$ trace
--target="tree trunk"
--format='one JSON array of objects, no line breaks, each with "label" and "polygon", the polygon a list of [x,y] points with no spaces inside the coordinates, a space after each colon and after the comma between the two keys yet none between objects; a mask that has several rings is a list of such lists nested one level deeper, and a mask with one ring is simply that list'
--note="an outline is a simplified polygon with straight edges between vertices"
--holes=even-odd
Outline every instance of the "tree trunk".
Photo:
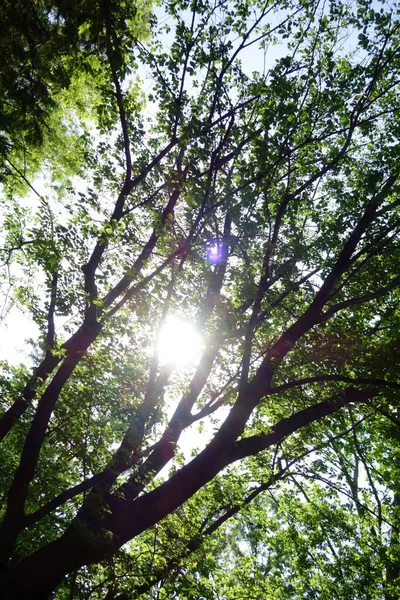
[{"label": "tree trunk", "polygon": [[62,537],[37,551],[19,563],[9,568],[7,572],[0,579],[0,599],[5,600],[47,600],[67,574],[74,571],[83,565],[98,561],[103,558],[101,550],[104,550],[104,542],[99,544],[99,549],[93,544],[85,543],[84,535],[79,535],[74,531],[68,530]]}]

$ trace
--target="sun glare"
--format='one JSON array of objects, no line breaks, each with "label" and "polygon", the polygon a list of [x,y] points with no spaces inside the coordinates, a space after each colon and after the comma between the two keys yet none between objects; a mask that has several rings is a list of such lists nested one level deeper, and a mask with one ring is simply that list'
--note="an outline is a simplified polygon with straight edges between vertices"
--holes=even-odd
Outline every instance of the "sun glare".
[{"label": "sun glare", "polygon": [[189,365],[199,359],[203,346],[203,342],[202,337],[191,323],[177,317],[170,317],[167,320],[161,332],[158,347],[160,361],[165,364],[172,363],[178,366]]}]

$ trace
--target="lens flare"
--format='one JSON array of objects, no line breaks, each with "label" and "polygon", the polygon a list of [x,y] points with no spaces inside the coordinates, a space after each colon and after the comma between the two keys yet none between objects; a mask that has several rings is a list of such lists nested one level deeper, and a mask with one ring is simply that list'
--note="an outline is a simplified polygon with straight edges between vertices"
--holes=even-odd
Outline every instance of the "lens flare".
[{"label": "lens flare", "polygon": [[222,254],[222,249],[221,247],[217,242],[209,247],[207,254],[208,256],[208,260],[213,263],[217,263],[221,258]]}]

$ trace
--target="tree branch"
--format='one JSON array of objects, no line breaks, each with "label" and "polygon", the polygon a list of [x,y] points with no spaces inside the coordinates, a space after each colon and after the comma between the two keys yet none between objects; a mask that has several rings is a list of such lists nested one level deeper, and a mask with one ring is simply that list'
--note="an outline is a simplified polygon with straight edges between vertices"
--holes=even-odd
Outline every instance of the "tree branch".
[{"label": "tree branch", "polygon": [[400,383],[374,378],[355,378],[333,374],[324,374],[291,381],[286,383],[269,389],[269,395],[280,393],[283,391],[311,383],[319,383],[333,381],[349,383],[357,385],[386,386],[393,389],[400,389]]},{"label": "tree branch", "polygon": [[347,388],[342,392],[333,397],[318,404],[311,406],[296,413],[290,417],[282,420],[273,427],[271,432],[267,434],[261,434],[241,439],[234,444],[228,463],[234,462],[248,456],[252,456],[281,441],[289,435],[302,428],[327,416],[336,412],[341,408],[352,402],[364,402],[372,397],[376,394],[375,390],[360,390],[353,388]]}]

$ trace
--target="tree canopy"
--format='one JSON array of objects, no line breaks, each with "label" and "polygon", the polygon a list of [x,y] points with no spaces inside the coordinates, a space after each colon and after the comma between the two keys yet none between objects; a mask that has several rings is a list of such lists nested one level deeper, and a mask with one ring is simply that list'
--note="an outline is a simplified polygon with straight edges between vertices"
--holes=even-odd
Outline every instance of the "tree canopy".
[{"label": "tree canopy", "polygon": [[338,599],[395,600],[400,594],[400,441],[399,380],[400,22],[397,2],[281,0],[172,0],[158,5],[121,0],[40,2],[4,2],[1,7],[0,66],[1,262],[2,320],[27,314],[38,329],[26,363],[1,362],[0,466],[0,597],[39,600],[214,599]]}]

